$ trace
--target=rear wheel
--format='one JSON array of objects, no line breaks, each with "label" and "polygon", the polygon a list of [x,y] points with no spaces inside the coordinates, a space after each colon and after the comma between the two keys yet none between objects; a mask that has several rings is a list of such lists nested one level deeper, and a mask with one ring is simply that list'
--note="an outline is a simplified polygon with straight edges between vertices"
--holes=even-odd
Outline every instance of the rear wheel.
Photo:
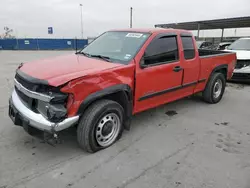
[{"label": "rear wheel", "polygon": [[121,105],[115,101],[107,100],[100,100],[91,105],[86,111],[82,117],[79,123],[77,130],[77,136],[78,142],[81,148],[86,151],[92,153],[110,146],[118,140],[122,133],[123,129],[124,111]]},{"label": "rear wheel", "polygon": [[203,97],[204,101],[208,102],[209,103],[214,104],[219,102],[223,96],[225,90],[226,82],[225,76],[221,73],[214,73],[211,77],[206,86],[205,90],[203,92]]}]

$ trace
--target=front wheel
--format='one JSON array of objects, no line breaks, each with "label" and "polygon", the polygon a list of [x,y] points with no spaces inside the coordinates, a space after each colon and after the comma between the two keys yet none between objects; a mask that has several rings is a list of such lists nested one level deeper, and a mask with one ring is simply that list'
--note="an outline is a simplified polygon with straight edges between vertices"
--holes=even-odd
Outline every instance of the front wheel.
[{"label": "front wheel", "polygon": [[206,86],[205,90],[203,92],[203,97],[204,101],[205,101],[212,104],[218,103],[222,98],[225,90],[226,82],[225,76],[221,73],[214,73],[211,77]]},{"label": "front wheel", "polygon": [[107,148],[117,141],[121,135],[123,130],[124,111],[121,105],[114,101],[108,100],[100,100],[91,105],[86,111],[82,117],[79,123],[77,130],[77,137],[80,147],[84,150],[88,152],[93,153],[101,149]]}]

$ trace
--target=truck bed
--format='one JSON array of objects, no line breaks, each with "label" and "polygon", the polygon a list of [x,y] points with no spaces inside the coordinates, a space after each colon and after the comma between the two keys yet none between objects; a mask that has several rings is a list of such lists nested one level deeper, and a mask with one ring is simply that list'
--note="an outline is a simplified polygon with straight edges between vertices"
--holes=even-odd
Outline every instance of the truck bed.
[{"label": "truck bed", "polygon": [[199,50],[199,54],[200,58],[204,58],[212,56],[217,56],[222,55],[231,54],[231,52],[223,51],[213,50],[199,49],[198,52]]},{"label": "truck bed", "polygon": [[199,53],[201,64],[201,66],[200,79],[204,78],[208,78],[210,77],[210,73],[214,70],[215,67],[221,66],[225,66],[227,69],[227,79],[230,79],[232,75],[234,68],[235,64],[234,60],[236,59],[236,54],[234,53],[224,51],[208,50],[199,49]]}]

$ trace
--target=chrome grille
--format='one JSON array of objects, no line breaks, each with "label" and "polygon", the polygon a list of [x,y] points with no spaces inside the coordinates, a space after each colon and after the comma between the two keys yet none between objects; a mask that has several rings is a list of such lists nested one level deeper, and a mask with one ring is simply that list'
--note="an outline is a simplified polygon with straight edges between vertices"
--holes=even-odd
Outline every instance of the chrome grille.
[{"label": "chrome grille", "polygon": [[28,108],[29,106],[30,100],[32,100],[32,99],[24,94],[20,91],[19,91],[17,87],[15,87],[16,92],[17,94],[20,98],[25,104]]},{"label": "chrome grille", "polygon": [[[38,112],[37,111],[35,107],[37,102],[37,100],[28,96],[24,93],[15,85],[15,89],[17,94],[20,98],[25,106],[34,112]],[[22,86],[31,91],[35,91],[38,87],[38,85],[30,82],[21,77],[20,75],[16,74],[15,76],[15,80],[19,82]]]},{"label": "chrome grille", "polygon": [[36,91],[35,90],[37,87],[38,86],[24,79],[20,76],[17,74],[16,73],[15,78],[22,86],[23,86],[28,89],[32,91]]},{"label": "chrome grille", "polygon": [[237,62],[235,68],[235,69],[239,69],[243,68],[247,66],[250,66],[250,60],[237,60]]}]

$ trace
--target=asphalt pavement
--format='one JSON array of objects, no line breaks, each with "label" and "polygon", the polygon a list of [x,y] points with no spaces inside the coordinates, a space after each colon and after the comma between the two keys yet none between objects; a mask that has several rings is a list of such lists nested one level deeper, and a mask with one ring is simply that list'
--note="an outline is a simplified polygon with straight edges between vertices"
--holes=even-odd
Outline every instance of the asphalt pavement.
[{"label": "asphalt pavement", "polygon": [[13,88],[13,78],[18,64],[34,60],[74,52],[66,51],[0,51],[0,89],[1,93],[0,104],[1,123],[0,128],[0,188],[20,187],[25,188],[63,187],[68,188],[135,188],[170,188],[174,187],[185,188],[250,188],[250,85],[235,83],[228,83],[223,99],[220,103],[213,105],[205,103],[201,100],[199,95],[180,100],[139,114],[133,117],[131,131],[125,131],[121,139],[115,144],[109,148],[94,154],[85,153],[77,146],[75,130],[71,129],[62,133],[62,143],[54,147],[28,135],[22,128],[14,125],[8,116],[8,100]]}]

